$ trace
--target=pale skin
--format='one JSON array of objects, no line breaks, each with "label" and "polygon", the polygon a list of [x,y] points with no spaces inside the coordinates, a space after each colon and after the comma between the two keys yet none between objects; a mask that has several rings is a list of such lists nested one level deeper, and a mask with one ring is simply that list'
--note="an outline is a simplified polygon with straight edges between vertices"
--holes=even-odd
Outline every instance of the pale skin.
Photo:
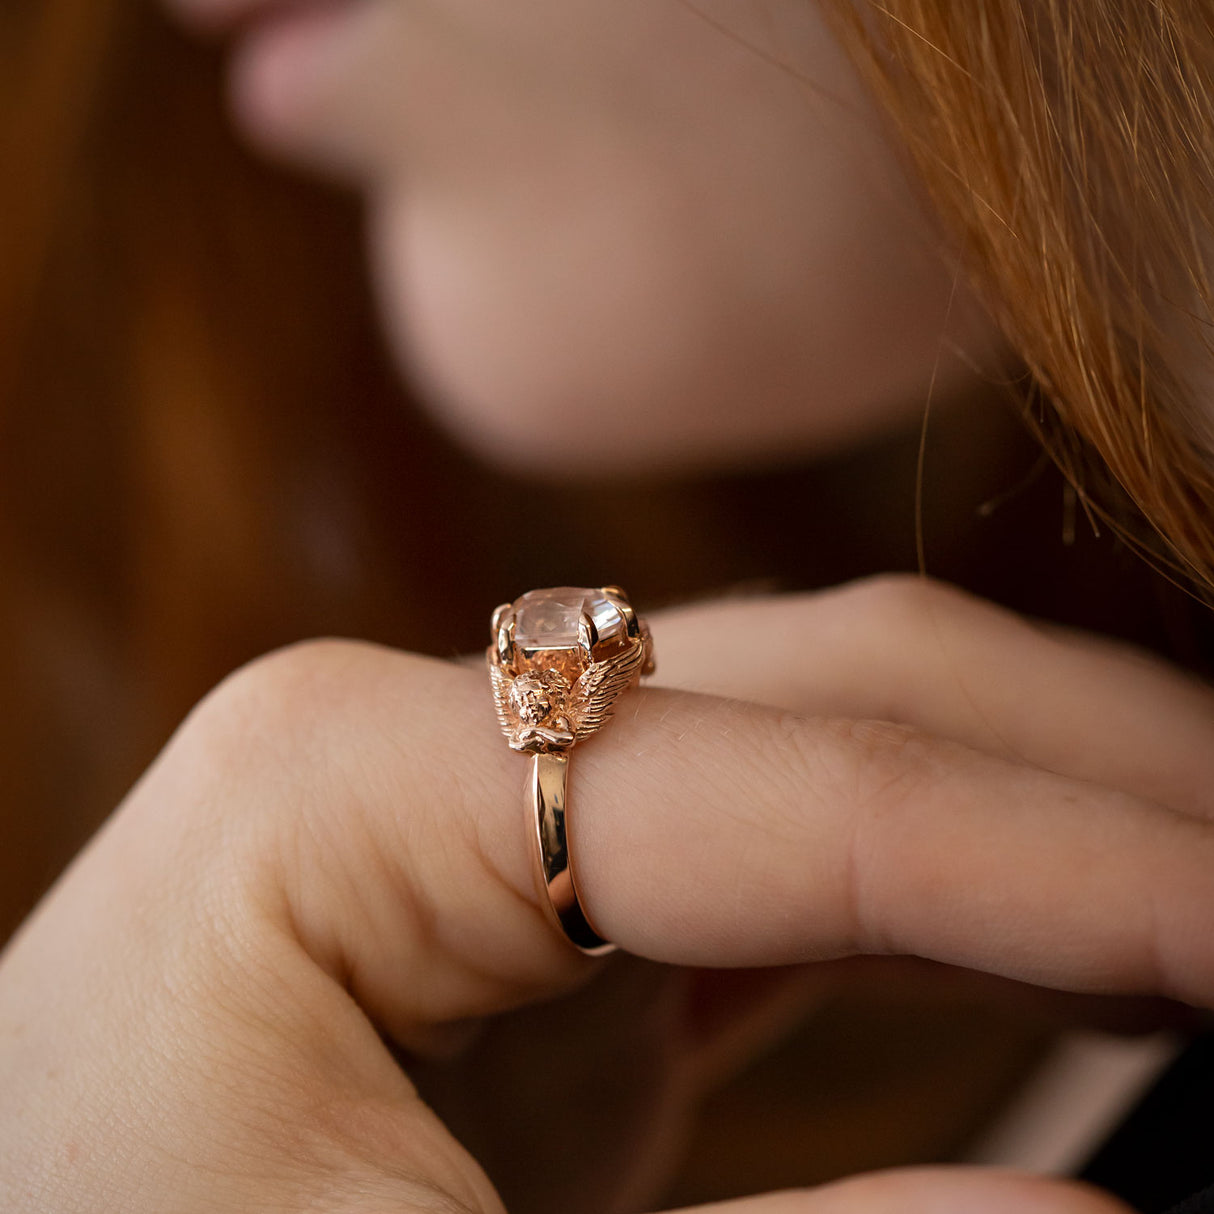
[{"label": "pale skin", "polygon": [[[1153,995],[1214,1008],[1214,695],[1178,672],[1128,650],[1037,626],[929,581],[880,579],[817,596],[711,604],[651,619],[662,685],[633,691],[606,728],[574,751],[575,861],[591,918],[627,955],[584,959],[551,928],[537,899],[520,800],[526,762],[501,739],[483,670],[342,641],[296,646],[240,670],[203,701],[6,951],[0,965],[0,1202],[5,1211],[422,1213],[436,1212],[617,1211],[650,1207],[692,1104],[727,1052],[744,1052],[771,1024],[769,987],[708,1042],[690,1033],[683,967],[788,966],[792,995],[834,958],[911,955],[1083,996]],[[369,0],[322,59],[246,44],[237,87],[245,123],[262,144],[356,180],[370,196],[387,326],[405,361],[418,359],[450,424],[511,463],[537,461],[532,435],[573,400],[579,427],[551,427],[541,460],[575,470],[593,432],[615,466],[721,462],[825,445],[885,423],[920,376],[965,374],[940,348],[951,299],[973,351],[997,348],[971,301],[954,292],[947,262],[875,130],[856,176],[839,160],[820,214],[859,214],[860,232],[841,266],[827,226],[790,222],[812,199],[805,96],[725,63],[738,47],[680,5],[594,0],[416,3]],[[1116,1201],[1080,1186],[996,1172],[932,1167],[727,1203],[729,1214],[1113,1214]],[[757,128],[775,132],[751,165],[767,185],[689,229],[665,224],[659,196],[703,197],[703,178],[732,128],[702,124],[748,105]],[[555,278],[580,230],[571,223],[552,247],[530,204],[556,197],[558,216],[591,199],[612,241],[581,250],[602,288],[588,300]],[[731,23],[800,31],[801,69],[852,87],[821,27],[792,1],[750,6]],[[906,329],[879,333],[835,289],[878,295]],[[666,100],[643,111],[682,115],[680,128],[643,130],[627,101],[644,86]],[[763,320],[737,333],[692,265]],[[829,326],[790,362],[764,341]],[[222,23],[219,0],[178,0],[198,23]],[[900,223],[867,270],[864,232]],[[872,171],[886,174],[883,201],[860,208]],[[510,283],[516,306],[490,314],[494,283]],[[618,210],[584,174],[636,205]],[[650,357],[619,357],[642,331]],[[608,405],[634,424],[598,428]],[[673,166],[689,124],[704,133]],[[441,87],[444,122],[421,107]],[[468,147],[492,115],[495,139]],[[493,46],[496,76],[472,52]]]}]

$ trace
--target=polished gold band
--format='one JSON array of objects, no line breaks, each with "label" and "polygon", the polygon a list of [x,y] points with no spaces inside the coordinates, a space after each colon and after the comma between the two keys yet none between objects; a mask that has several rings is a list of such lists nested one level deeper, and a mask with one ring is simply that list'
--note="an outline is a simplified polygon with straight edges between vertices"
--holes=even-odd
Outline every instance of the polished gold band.
[{"label": "polished gold band", "polygon": [[590,922],[581,902],[570,857],[567,810],[567,796],[569,757],[567,753],[538,753],[533,756],[526,808],[533,827],[537,850],[537,874],[544,902],[549,909],[555,924],[578,949],[590,955],[604,955],[616,947],[602,937]]}]

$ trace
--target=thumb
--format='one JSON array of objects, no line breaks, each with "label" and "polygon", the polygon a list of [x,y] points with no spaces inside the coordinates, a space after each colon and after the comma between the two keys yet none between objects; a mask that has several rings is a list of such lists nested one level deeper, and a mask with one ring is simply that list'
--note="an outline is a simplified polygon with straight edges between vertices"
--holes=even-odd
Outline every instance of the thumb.
[{"label": "thumb", "polygon": [[926,1167],[869,1173],[809,1190],[784,1191],[751,1198],[686,1209],[670,1214],[886,1214],[895,1210],[899,1214],[1130,1214],[1127,1206],[1106,1194],[1083,1184],[992,1169]]}]

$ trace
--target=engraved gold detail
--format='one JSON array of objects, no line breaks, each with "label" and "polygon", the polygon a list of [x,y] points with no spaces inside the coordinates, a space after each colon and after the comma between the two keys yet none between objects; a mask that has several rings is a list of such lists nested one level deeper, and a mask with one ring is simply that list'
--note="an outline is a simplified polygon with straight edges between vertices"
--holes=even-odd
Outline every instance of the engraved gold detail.
[{"label": "engraved gold detail", "polygon": [[527,753],[560,753],[600,729],[609,718],[615,701],[630,686],[654,669],[652,642],[646,625],[637,617],[621,588],[613,586],[593,590],[565,587],[534,591],[498,608],[493,615],[493,640],[487,655],[499,723],[512,748]]}]

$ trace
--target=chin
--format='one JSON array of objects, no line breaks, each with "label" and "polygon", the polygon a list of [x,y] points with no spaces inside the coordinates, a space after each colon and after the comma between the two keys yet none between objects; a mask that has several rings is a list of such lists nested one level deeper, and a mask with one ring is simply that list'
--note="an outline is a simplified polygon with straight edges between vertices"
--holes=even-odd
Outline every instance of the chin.
[{"label": "chin", "polygon": [[689,291],[679,262],[620,254],[605,271],[596,252],[596,276],[584,281],[552,255],[525,259],[497,234],[484,245],[435,234],[437,223],[397,205],[382,204],[372,212],[372,266],[381,316],[399,367],[440,425],[487,464],[527,477],[557,481],[679,474],[726,462],[735,443],[727,432],[753,392],[737,390],[738,341],[700,291]]},{"label": "chin", "polygon": [[[967,358],[940,359],[940,330],[927,326],[931,340],[827,313],[803,318],[801,304],[742,308],[725,293],[690,289],[677,263],[616,260],[614,275],[599,274],[592,287],[552,279],[551,265],[514,266],[509,274],[492,258],[455,253],[453,243],[419,242],[410,250],[388,239],[373,260],[382,318],[402,371],[443,428],[486,463],[518,475],[551,481],[673,477],[786,465],[848,447],[920,415],[933,380],[941,397],[975,376]],[[395,238],[400,230],[388,224],[380,233]]]},{"label": "chin", "polygon": [[571,311],[558,318],[540,310],[452,315],[430,311],[416,297],[387,312],[391,345],[421,404],[456,442],[492,467],[529,478],[556,481],[679,475],[719,461],[723,448],[711,410],[701,410],[705,395],[696,357],[680,358],[680,342],[639,341],[628,326],[606,326],[600,318],[574,316]]},{"label": "chin", "polygon": [[439,425],[461,446],[483,462],[502,471],[529,479],[557,482],[672,474],[687,470],[688,461],[651,431],[623,413],[618,398],[584,386],[554,395],[549,385],[497,376],[479,382],[465,373],[445,379],[432,370],[419,373],[414,369],[420,400]]}]

